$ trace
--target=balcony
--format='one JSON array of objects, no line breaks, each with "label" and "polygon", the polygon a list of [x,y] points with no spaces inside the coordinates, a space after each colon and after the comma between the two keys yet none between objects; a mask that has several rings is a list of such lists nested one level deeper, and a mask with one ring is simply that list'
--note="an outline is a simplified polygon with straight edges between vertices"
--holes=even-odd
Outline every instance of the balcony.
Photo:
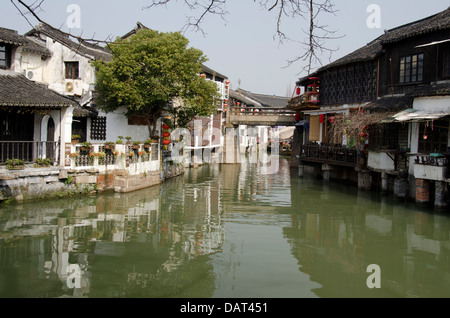
[{"label": "balcony", "polygon": [[49,159],[53,163],[59,163],[59,154],[60,142],[54,142],[42,141],[38,142],[34,141],[0,141],[0,164],[5,164],[7,159],[18,159],[23,160],[27,163],[33,163],[37,159]]},{"label": "balcony", "polygon": [[414,162],[414,174],[415,178],[422,179],[438,181],[444,181],[450,178],[450,154],[411,154],[411,156],[415,157]]},{"label": "balcony", "polygon": [[296,111],[300,111],[315,110],[320,108],[319,104],[319,100],[314,96],[315,99],[311,99],[311,94],[307,93],[305,94],[294,97],[288,101],[288,108],[289,108]]},{"label": "balcony", "polygon": [[350,149],[344,146],[336,145],[329,145],[310,144],[302,146],[300,154],[300,160],[306,162],[313,162],[341,166],[352,167],[356,167],[358,158],[357,151],[356,149]]}]

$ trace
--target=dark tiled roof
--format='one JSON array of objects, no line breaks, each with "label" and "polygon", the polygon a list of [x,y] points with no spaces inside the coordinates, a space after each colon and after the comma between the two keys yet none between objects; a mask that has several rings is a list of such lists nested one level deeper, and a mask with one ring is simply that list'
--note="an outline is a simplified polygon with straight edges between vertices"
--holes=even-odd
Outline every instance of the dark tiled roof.
[{"label": "dark tiled roof", "polygon": [[140,30],[144,29],[145,30],[150,29],[138,21],[133,29],[121,37],[123,39],[125,39],[135,34]]},{"label": "dark tiled roof", "polygon": [[67,35],[60,31],[49,27],[43,24],[41,24],[25,34],[29,36],[37,34],[43,34],[51,38],[79,54],[93,60],[97,60],[110,61],[112,56],[108,49],[103,47],[82,41],[82,42],[77,43],[71,40]]},{"label": "dark tiled roof", "polygon": [[450,30],[450,7],[448,9],[430,17],[388,30],[379,37],[366,45],[343,57],[335,61],[324,66],[317,71],[301,79],[296,83],[301,84],[311,76],[315,76],[321,72],[331,68],[348,64],[373,60],[377,58],[382,52],[383,44],[395,42],[415,36],[443,30]]},{"label": "dark tiled roof", "polygon": [[67,97],[61,95],[49,89],[45,86],[29,80],[21,74],[10,71],[6,71],[0,70],[0,106],[26,107],[45,108],[56,108],[73,106],[77,108],[77,103],[73,100]]},{"label": "dark tiled roof", "polygon": [[26,37],[27,43],[23,46],[23,50],[29,52],[38,54],[42,56],[49,57],[51,57],[52,53],[46,48],[45,43],[42,43],[40,40],[29,37]]},{"label": "dark tiled roof", "polygon": [[365,46],[325,66],[320,69],[319,68],[319,72],[333,67],[359,62],[369,61],[377,58],[382,51],[382,46],[381,41],[382,37],[380,37],[375,40],[369,43]]},{"label": "dark tiled roof", "polygon": [[404,96],[385,96],[377,100],[366,105],[365,108],[367,108],[376,111],[398,111],[403,110],[408,108],[412,108],[413,103],[413,99],[411,96],[407,96],[403,95]]},{"label": "dark tiled roof", "polygon": [[19,35],[17,31],[4,28],[0,27],[0,42],[3,42],[8,44],[12,44],[18,46],[20,46],[26,44],[24,37]]},{"label": "dark tiled roof", "polygon": [[442,84],[437,84],[418,86],[413,90],[409,93],[410,96],[415,97],[438,96],[443,96],[450,95],[450,83],[440,83]]},{"label": "dark tiled roof", "polygon": [[4,28],[0,28],[0,42],[11,44],[15,46],[19,46],[23,47],[23,50],[29,52],[39,54],[39,55],[48,57],[51,56],[51,52],[46,48],[44,43],[41,43],[25,36],[19,35],[17,31]]},{"label": "dark tiled roof", "polygon": [[240,89],[230,91],[230,97],[241,100],[247,104],[253,106],[257,107],[258,102],[262,107],[274,107],[283,108],[287,107],[289,99],[288,97],[284,97],[272,95],[267,95],[254,93]]},{"label": "dark tiled roof", "polygon": [[407,38],[420,35],[425,34],[442,30],[446,30],[450,29],[450,6],[449,8],[439,13],[421,20],[416,21],[396,28],[390,30],[385,34],[384,34],[382,39],[383,43],[387,43],[400,41]]},{"label": "dark tiled roof", "polygon": [[227,76],[217,72],[210,68],[205,65],[202,64],[202,70],[205,72],[215,76],[217,79],[217,77],[223,80],[224,80],[228,78]]}]

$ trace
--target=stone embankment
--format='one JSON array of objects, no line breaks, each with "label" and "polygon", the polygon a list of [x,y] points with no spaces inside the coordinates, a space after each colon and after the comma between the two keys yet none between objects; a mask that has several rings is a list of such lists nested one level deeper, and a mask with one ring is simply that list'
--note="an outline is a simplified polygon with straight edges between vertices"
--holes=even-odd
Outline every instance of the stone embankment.
[{"label": "stone embankment", "polygon": [[31,165],[22,170],[8,170],[5,168],[0,168],[0,202],[15,201],[25,201],[37,199],[44,199],[58,197],[65,197],[83,194],[89,194],[109,190],[117,192],[128,192],[157,185],[167,179],[183,174],[184,170],[183,166],[171,163],[163,163],[160,169],[154,169],[137,173],[130,173],[129,169],[100,170],[92,167],[84,169],[74,169],[62,167],[34,168]]}]

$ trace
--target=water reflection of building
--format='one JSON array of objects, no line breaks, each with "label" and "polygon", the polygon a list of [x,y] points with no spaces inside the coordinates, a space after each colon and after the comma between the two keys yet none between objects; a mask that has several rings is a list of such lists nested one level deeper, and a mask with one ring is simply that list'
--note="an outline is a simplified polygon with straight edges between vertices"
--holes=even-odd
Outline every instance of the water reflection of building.
[{"label": "water reflection of building", "polygon": [[[397,297],[447,297],[450,293],[450,264],[448,260],[450,256],[450,222],[449,217],[416,210],[411,215],[411,208],[396,204],[385,199],[373,198],[371,194],[359,193],[359,198],[355,201],[344,190],[330,191],[325,187],[319,192],[314,182],[310,183],[306,181],[303,190],[304,194],[292,197],[294,206],[300,212],[292,214],[292,226],[284,229],[284,233],[291,245],[292,254],[298,259],[301,271],[309,274],[312,280],[323,286],[314,292],[321,297]],[[369,275],[366,268],[371,264],[378,264],[381,269],[381,290],[372,290],[367,287],[366,280]]]},{"label": "water reflection of building", "polygon": [[[290,181],[289,164],[287,160],[283,160],[276,158],[277,162],[275,171],[264,170],[263,165],[259,163],[250,163],[244,160],[240,165],[230,164],[222,165],[220,168],[222,172],[222,190],[226,192],[227,196],[233,199],[229,204],[233,205],[237,202],[257,202],[257,205],[269,205],[274,207],[274,212],[279,207],[287,207],[291,205],[291,193],[285,190],[290,187]],[[225,208],[225,212],[230,211]],[[272,161],[268,164],[274,164]]]},{"label": "water reflection of building", "polygon": [[[161,200],[161,187],[155,187],[127,194],[112,194],[84,199],[76,198],[70,200],[13,206],[18,209],[0,210],[0,286],[0,297],[16,296],[21,297],[57,297],[66,296],[77,297],[99,295],[114,296],[142,293],[141,296],[150,297],[153,291],[148,287],[164,283],[164,277],[183,270],[186,264],[198,257],[208,255],[220,249],[223,239],[218,211],[219,190],[214,184],[198,185],[181,183],[179,179],[164,187],[164,191],[183,194],[172,200],[165,196],[166,200]],[[106,282],[118,279],[123,281],[113,292]],[[35,283],[43,287],[36,290],[27,288]],[[23,279],[23,268],[27,269],[29,281]],[[69,288],[69,280],[80,284],[75,288]],[[196,209],[184,208],[184,204],[195,204]],[[104,291],[92,290],[93,283]],[[72,265],[76,265],[74,271],[69,271]],[[191,218],[195,218],[196,222],[192,223]],[[19,285],[13,281],[22,281]]]}]

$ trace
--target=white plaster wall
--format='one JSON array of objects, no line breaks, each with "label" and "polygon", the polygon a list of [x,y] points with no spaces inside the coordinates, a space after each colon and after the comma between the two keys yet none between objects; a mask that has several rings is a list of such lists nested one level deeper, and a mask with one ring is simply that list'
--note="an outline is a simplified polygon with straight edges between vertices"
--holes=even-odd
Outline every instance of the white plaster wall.
[{"label": "white plaster wall", "polygon": [[446,96],[436,96],[434,97],[425,97],[415,98],[413,104],[413,108],[417,110],[426,110],[434,112],[432,113],[446,112],[450,112],[450,97]]},{"label": "white plaster wall", "polygon": [[439,166],[422,165],[414,164],[414,174],[415,178],[419,179],[423,179],[439,181],[445,181],[445,179],[446,167],[442,166],[437,167]]},{"label": "white plaster wall", "polygon": [[52,52],[52,56],[45,65],[43,77],[43,82],[48,83],[50,88],[62,94],[70,95],[71,94],[66,94],[65,89],[66,82],[65,77],[65,66],[64,62],[72,62],[79,61],[79,76],[81,81],[79,81],[81,95],[86,94],[89,90],[89,85],[95,82],[95,74],[94,69],[89,59],[76,53],[58,42],[53,41],[51,38],[47,38],[46,43],[48,49]]},{"label": "white plaster wall", "polygon": [[368,164],[367,162],[368,168],[369,168],[377,170],[394,171],[395,170],[394,161],[389,157],[387,153],[381,152],[377,152],[369,151],[368,156]]},{"label": "white plaster wall", "polygon": [[[122,107],[117,110],[113,112],[107,113],[99,112],[99,116],[107,116],[106,123],[107,127],[106,134],[106,140],[98,141],[90,139],[90,136],[87,136],[88,141],[95,143],[95,142],[102,143],[106,141],[112,141],[114,142],[118,140],[118,136],[131,136],[133,141],[141,141],[143,142],[149,138],[149,131],[147,126],[128,125],[128,120],[124,115],[126,108]],[[88,121],[87,131],[90,132],[90,121]],[[159,128],[160,122],[158,119],[157,125]]]},{"label": "white plaster wall", "polygon": [[46,62],[42,60],[40,55],[28,52],[23,52],[22,47],[18,47],[15,54],[12,69],[14,71],[25,75],[29,79],[38,82],[43,82],[43,78],[44,68]]}]

